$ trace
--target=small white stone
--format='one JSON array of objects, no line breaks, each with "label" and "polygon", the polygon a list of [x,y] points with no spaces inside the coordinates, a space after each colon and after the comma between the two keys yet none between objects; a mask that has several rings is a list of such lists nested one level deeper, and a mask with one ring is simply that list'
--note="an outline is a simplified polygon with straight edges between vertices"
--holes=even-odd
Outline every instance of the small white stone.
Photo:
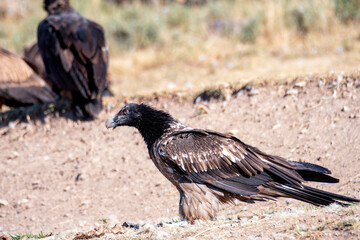
[{"label": "small white stone", "polygon": [[274,130],[279,128],[280,127],[282,126],[280,125],[282,124],[278,123],[276,124],[271,128]]},{"label": "small white stone", "polygon": [[169,233],[168,233],[164,231],[158,231],[157,235],[156,235],[158,239],[165,239],[169,237]]},{"label": "small white stone", "polygon": [[296,89],[290,89],[286,91],[286,95],[297,95],[298,94],[298,90]]},{"label": "small white stone", "polygon": [[84,201],[80,204],[80,208],[82,206],[86,206],[90,204],[91,201],[90,200],[86,200]]},{"label": "small white stone", "polygon": [[242,218],[241,220],[241,224],[242,222],[243,224],[248,222],[248,218]]},{"label": "small white stone", "polygon": [[306,81],[298,81],[300,82],[296,82],[295,85],[297,87],[305,87],[306,85]]},{"label": "small white stone", "polygon": [[6,200],[2,199],[0,199],[0,207],[5,206],[5,207],[9,205],[9,204]]},{"label": "small white stone", "polygon": [[350,108],[348,106],[345,106],[340,110],[344,112],[349,112]]},{"label": "small white stone", "polygon": [[143,228],[145,233],[147,233],[151,232],[155,230],[155,226],[153,224],[147,223],[143,226]]}]

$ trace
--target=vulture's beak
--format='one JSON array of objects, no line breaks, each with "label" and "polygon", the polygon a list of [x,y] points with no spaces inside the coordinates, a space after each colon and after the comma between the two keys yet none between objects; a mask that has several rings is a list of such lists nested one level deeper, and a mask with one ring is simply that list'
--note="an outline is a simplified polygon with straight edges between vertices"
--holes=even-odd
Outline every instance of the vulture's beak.
[{"label": "vulture's beak", "polygon": [[106,120],[105,125],[107,129],[112,128],[116,128],[117,124],[116,126],[116,123],[113,118],[110,118]]}]

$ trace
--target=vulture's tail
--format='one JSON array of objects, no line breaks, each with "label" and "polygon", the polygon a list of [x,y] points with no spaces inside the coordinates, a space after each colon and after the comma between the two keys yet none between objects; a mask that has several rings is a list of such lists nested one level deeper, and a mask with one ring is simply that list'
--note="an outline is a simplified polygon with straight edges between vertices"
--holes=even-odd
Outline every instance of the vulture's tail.
[{"label": "vulture's tail", "polygon": [[291,161],[291,163],[295,168],[295,169],[301,176],[305,181],[323,182],[326,183],[338,183],[339,181],[338,179],[330,176],[328,175],[331,174],[331,171],[321,166],[309,163],[303,162],[299,162]]},{"label": "vulture's tail", "polygon": [[[280,193],[283,195],[290,197],[319,206],[324,206],[333,203],[337,202],[343,205],[346,205],[346,203],[356,202],[360,202],[360,199],[356,199],[325,191],[303,185],[300,187],[277,183],[268,183],[263,186]],[[318,165],[302,162],[291,162],[295,169],[301,176],[305,181],[311,181],[329,183],[335,183],[339,182],[339,180],[328,175],[332,173],[327,169]]]},{"label": "vulture's tail", "polygon": [[289,197],[315,205],[320,206],[324,206],[329,205],[336,202],[342,205],[346,205],[352,202],[360,202],[360,200],[329,192],[324,191],[304,185],[300,187],[289,186],[285,184],[272,183],[268,183],[263,186],[274,191],[280,193],[284,196]]}]

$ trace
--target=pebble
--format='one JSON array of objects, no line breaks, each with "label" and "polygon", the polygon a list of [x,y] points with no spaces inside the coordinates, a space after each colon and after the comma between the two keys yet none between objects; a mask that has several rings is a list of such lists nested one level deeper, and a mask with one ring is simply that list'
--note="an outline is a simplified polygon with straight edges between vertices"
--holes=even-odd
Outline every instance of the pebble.
[{"label": "pebble", "polygon": [[282,126],[280,125],[282,124],[278,123],[276,124],[271,128],[274,130],[279,128],[280,127]]},{"label": "pebble", "polygon": [[288,90],[287,89],[285,96],[290,95],[297,95],[298,94],[298,90],[293,88]]},{"label": "pebble", "polygon": [[19,201],[18,201],[15,206],[16,207],[20,206],[26,209],[29,209],[30,207],[29,200],[27,199],[23,199]]},{"label": "pebble", "polygon": [[306,81],[299,81],[294,84],[296,87],[305,87],[306,85]]},{"label": "pebble", "polygon": [[41,239],[43,240],[55,240],[55,236],[53,235],[54,236],[51,236],[47,237]]},{"label": "pebble", "polygon": [[349,117],[351,119],[360,118],[360,114],[350,114]]},{"label": "pebble", "polygon": [[338,52],[339,54],[344,52],[344,47],[342,46],[338,46],[336,50],[337,54]]},{"label": "pebble", "polygon": [[90,204],[91,200],[87,200],[83,201],[80,205],[80,208],[82,206],[86,206]]},{"label": "pebble", "polygon": [[324,82],[322,81],[324,80],[319,80],[317,86],[320,87],[322,86]]},{"label": "pebble", "polygon": [[139,229],[139,224],[135,224],[130,222],[125,222],[121,225],[124,227],[129,228],[133,228],[137,230]]},{"label": "pebble", "polygon": [[0,199],[0,209],[2,206],[6,206],[5,207],[9,205],[8,201],[4,200],[5,199]]},{"label": "pebble", "polygon": [[169,237],[169,233],[166,232],[161,230],[162,231],[158,231],[157,235],[156,235],[158,239],[164,239]]},{"label": "pebble", "polygon": [[76,182],[80,181],[84,181],[86,178],[86,174],[80,173],[76,176],[75,180]]},{"label": "pebble", "polygon": [[74,160],[73,154],[72,153],[68,153],[68,160]]},{"label": "pebble", "polygon": [[248,218],[241,218],[240,222],[241,220],[241,224],[242,222],[243,224],[248,222]]},{"label": "pebble", "polygon": [[16,151],[14,151],[13,154],[8,157],[8,159],[14,159],[20,156],[20,154]]},{"label": "pebble", "polygon": [[9,122],[8,126],[12,129],[14,129],[16,127],[17,123],[15,122]]},{"label": "pebble", "polygon": [[240,90],[236,93],[236,97],[239,97],[244,95],[244,90]]},{"label": "pebble", "polygon": [[255,89],[251,89],[248,93],[248,96],[252,96],[257,95],[259,94],[259,90]]},{"label": "pebble", "polygon": [[349,112],[350,108],[348,106],[345,106],[340,110],[344,112]]},{"label": "pebble", "polygon": [[236,135],[240,132],[236,129],[233,129],[228,132],[227,133],[227,134],[232,135]]},{"label": "pebble", "polygon": [[144,230],[142,230],[146,233],[147,233],[151,232],[155,230],[155,226],[152,224],[146,223],[143,227]]}]

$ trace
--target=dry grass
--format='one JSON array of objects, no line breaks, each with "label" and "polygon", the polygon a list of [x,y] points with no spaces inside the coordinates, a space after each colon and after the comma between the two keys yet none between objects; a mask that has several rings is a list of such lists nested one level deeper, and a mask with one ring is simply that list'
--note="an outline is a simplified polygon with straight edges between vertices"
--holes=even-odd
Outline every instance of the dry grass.
[{"label": "dry grass", "polygon": [[225,216],[220,216],[214,221],[199,221],[192,225],[174,222],[150,222],[135,224],[131,227],[124,228],[114,235],[111,230],[115,223],[100,224],[95,230],[87,232],[72,234],[60,234],[59,239],[72,239],[76,236],[87,236],[93,239],[184,239],[192,240],[199,239],[309,239],[352,239],[360,234],[360,223],[358,217],[353,217],[355,212],[359,210],[359,206],[355,205],[346,208],[342,208],[337,205],[332,205],[328,207],[320,208],[312,206],[281,206],[275,204],[270,207],[260,206],[256,211],[249,212],[245,206],[242,210],[229,210]]},{"label": "dry grass", "polygon": [[[239,1],[210,1],[207,5],[200,7],[188,7],[177,4],[161,5],[141,5],[138,0],[133,4],[118,6],[101,0],[72,0],[72,5],[85,16],[98,22],[104,26],[110,47],[111,55],[110,70],[115,94],[124,96],[147,95],[154,92],[183,90],[196,91],[216,85],[252,82],[275,79],[281,81],[291,79],[298,74],[319,73],[334,71],[352,71],[358,68],[360,57],[360,31],[358,30],[359,0],[345,1],[338,0],[330,1],[326,0],[258,1],[245,0]],[[34,0],[23,9],[21,16],[7,15],[0,23],[0,45],[21,52],[24,44],[35,40],[37,23],[46,15],[41,6],[41,0]]]}]

